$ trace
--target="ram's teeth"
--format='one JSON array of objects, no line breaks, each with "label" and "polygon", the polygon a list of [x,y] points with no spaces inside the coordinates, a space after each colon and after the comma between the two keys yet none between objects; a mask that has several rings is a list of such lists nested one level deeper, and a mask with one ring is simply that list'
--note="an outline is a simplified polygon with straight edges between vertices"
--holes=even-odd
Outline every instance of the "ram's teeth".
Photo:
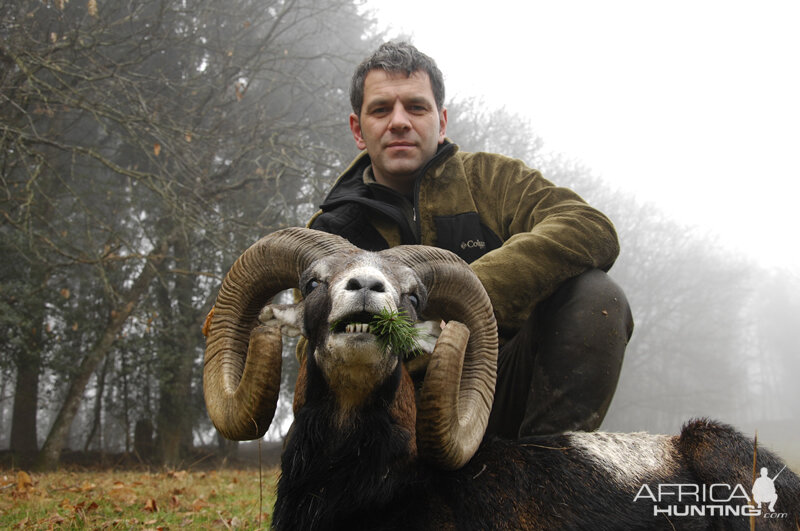
[{"label": "ram's teeth", "polygon": [[366,323],[351,323],[346,325],[345,332],[348,333],[370,333],[370,325]]}]

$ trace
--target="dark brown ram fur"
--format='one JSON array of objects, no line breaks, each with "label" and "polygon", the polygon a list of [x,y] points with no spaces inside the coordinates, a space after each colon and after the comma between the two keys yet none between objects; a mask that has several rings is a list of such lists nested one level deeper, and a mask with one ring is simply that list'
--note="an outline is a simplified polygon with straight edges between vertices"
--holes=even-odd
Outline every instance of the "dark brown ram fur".
[{"label": "dark brown ram fur", "polygon": [[[753,482],[753,442],[726,425],[700,419],[686,424],[678,437],[661,437],[644,434],[567,434],[510,441],[495,439],[485,441],[467,466],[455,471],[442,471],[416,458],[413,422],[414,405],[411,381],[401,366],[362,410],[353,426],[343,430],[330,421],[335,415],[323,383],[311,365],[304,407],[298,412],[282,458],[273,522],[275,529],[476,530],[505,529],[750,529],[749,518],[742,516],[714,517],[690,517],[654,515],[654,504],[645,498],[633,501],[644,483],[656,490],[658,484],[742,484],[748,489]],[[779,520],[758,519],[758,529],[795,529],[800,515],[800,479],[786,468],[776,482],[779,498],[774,511],[787,514]],[[759,448],[757,467],[767,467],[774,475],[784,464],[770,452]],[[642,460],[662,460],[645,475],[637,475],[632,469],[640,469]],[[692,498],[675,504],[679,513],[690,509]],[[603,462],[601,448],[609,447],[609,458],[618,458],[616,462]],[[595,451],[586,451],[586,437],[596,438]]]},{"label": "dark brown ram fur", "polygon": [[[318,341],[329,332],[323,315],[329,304],[321,290],[317,302],[306,299],[305,316],[310,338],[296,399],[300,404],[283,454],[273,524],[276,529],[388,529],[407,530],[478,529],[750,529],[749,517],[738,516],[714,518],[655,515],[649,499],[633,500],[644,483],[655,489],[657,484],[741,484],[751,491],[753,443],[730,427],[702,419],[687,424],[678,438],[642,434],[568,434],[509,441],[494,439],[485,441],[466,467],[446,472],[418,458],[416,446],[414,384],[401,362],[344,427],[338,422],[335,396],[311,355]],[[800,479],[788,469],[781,474],[776,486],[780,496],[775,512],[789,514],[780,520],[759,519],[758,528],[792,526],[800,514]],[[767,450],[759,449],[757,465],[776,473],[784,464]],[[675,504],[682,509],[696,503],[690,498]]]}]

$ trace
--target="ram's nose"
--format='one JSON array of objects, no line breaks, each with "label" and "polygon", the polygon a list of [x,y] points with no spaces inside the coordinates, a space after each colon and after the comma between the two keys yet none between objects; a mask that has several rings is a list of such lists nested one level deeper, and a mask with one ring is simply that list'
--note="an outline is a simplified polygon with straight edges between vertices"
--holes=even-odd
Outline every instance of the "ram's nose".
[{"label": "ram's nose", "polygon": [[364,275],[358,275],[350,278],[347,282],[345,288],[346,290],[351,291],[372,292],[381,293],[385,292],[385,285],[382,279],[374,276]]}]

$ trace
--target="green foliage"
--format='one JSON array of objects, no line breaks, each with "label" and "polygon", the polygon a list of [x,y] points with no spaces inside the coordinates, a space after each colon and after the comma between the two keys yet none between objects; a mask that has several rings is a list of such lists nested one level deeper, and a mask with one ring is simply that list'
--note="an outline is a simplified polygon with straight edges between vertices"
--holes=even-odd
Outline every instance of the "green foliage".
[{"label": "green foliage", "polygon": [[419,332],[408,318],[403,310],[394,311],[384,308],[379,314],[374,316],[370,324],[370,330],[377,338],[379,344],[385,352],[389,351],[403,353],[407,357],[413,357],[419,354],[420,350],[417,341]]}]

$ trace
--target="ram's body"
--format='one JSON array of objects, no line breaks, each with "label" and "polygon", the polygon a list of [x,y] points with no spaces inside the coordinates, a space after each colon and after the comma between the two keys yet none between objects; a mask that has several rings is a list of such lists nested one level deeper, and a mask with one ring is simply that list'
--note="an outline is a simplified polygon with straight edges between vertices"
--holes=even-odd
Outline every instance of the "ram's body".
[{"label": "ram's body", "polygon": [[[644,434],[577,433],[512,441],[495,440],[484,442],[466,467],[448,472],[388,451],[398,439],[388,434],[386,421],[373,420],[382,430],[367,422],[362,429],[338,440],[340,447],[331,444],[337,437],[316,430],[318,419],[302,414],[283,457],[278,499],[273,516],[276,529],[388,529],[399,530],[580,529],[641,530],[662,529],[750,529],[751,510],[742,494],[751,495],[753,444],[729,427],[700,420],[687,424],[681,437]],[[796,529],[800,506],[800,488],[797,477],[786,469],[775,482],[779,500],[771,514],[763,504],[756,529]],[[784,464],[765,451],[759,451],[758,466],[766,466],[774,476]],[[703,498],[703,486],[718,485]]]},{"label": "ram's body", "polygon": [[[800,479],[787,468],[774,483],[779,498],[774,508],[747,506],[753,482],[753,443],[730,427],[704,420],[687,423],[679,437],[644,434],[573,433],[513,441],[481,440],[491,406],[497,349],[496,328],[486,294],[467,266],[448,253],[430,248],[398,248],[376,254],[360,251],[334,236],[293,228],[261,241],[238,260],[223,284],[209,328],[205,375],[206,397],[210,415],[222,433],[233,438],[254,438],[265,432],[273,414],[280,377],[280,332],[301,332],[309,339],[295,391],[295,419],[283,454],[273,524],[278,529],[750,529],[750,514],[757,513],[758,527],[795,528],[800,517]],[[366,323],[382,309],[404,312],[413,319],[447,320],[417,385],[403,362],[407,353],[381,349]],[[281,288],[300,286],[305,298],[299,305],[267,307],[256,327],[259,308]],[[766,450],[758,449],[756,468],[766,467],[773,477],[784,464]]]}]

